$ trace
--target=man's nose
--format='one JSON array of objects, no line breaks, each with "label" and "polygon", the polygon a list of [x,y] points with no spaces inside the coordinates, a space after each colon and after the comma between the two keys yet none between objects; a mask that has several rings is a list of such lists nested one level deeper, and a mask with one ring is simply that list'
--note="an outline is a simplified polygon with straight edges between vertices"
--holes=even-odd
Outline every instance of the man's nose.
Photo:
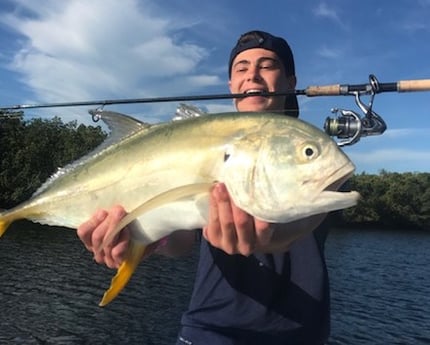
[{"label": "man's nose", "polygon": [[252,65],[248,68],[247,79],[250,81],[258,81],[262,80],[262,79],[260,72],[260,68],[259,70],[258,66],[252,66]]}]

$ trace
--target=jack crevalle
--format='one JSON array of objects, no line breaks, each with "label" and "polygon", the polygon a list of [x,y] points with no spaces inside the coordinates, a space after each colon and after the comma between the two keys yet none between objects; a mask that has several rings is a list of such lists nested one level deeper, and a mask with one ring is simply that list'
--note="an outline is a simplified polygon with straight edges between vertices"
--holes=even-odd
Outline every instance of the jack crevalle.
[{"label": "jack crevalle", "polygon": [[10,210],[0,213],[0,237],[12,221],[24,218],[43,224],[76,228],[100,208],[108,209],[115,204],[122,204],[128,213],[119,226],[104,237],[103,246],[108,245],[121,228],[130,223],[131,239],[125,259],[100,303],[101,307],[112,301],[127,283],[142,258],[146,246],[179,229],[194,229],[204,227],[208,218],[209,189],[215,180],[224,182],[235,204],[257,218],[275,223],[283,223],[355,205],[359,197],[358,192],[338,192],[332,189],[348,178],[354,172],[354,165],[331,138],[319,129],[301,120],[278,114],[264,113],[229,113],[194,116],[182,120],[151,125],[143,123],[125,115],[108,111],[101,111],[101,117],[111,129],[111,134],[104,144],[92,153],[60,170],[52,177],[28,200]]}]

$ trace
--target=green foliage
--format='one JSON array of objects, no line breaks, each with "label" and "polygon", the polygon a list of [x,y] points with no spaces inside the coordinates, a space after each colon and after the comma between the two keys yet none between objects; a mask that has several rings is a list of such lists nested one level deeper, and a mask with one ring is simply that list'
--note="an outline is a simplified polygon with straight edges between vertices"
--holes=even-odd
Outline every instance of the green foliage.
[{"label": "green foliage", "polygon": [[74,121],[64,124],[60,118],[46,119],[35,118],[25,122],[22,113],[13,114],[4,112],[0,117],[0,207],[8,208],[30,197],[42,183],[60,167],[82,156],[102,142],[106,135],[99,127],[79,125]]},{"label": "green foliage", "polygon": [[386,227],[395,228],[413,228],[430,230],[430,173],[414,173],[410,172],[402,173],[390,173],[382,170],[378,175],[361,174],[353,177],[350,182],[350,189],[359,191],[362,197],[357,206],[343,211],[343,220],[345,223],[368,224],[375,224]]}]

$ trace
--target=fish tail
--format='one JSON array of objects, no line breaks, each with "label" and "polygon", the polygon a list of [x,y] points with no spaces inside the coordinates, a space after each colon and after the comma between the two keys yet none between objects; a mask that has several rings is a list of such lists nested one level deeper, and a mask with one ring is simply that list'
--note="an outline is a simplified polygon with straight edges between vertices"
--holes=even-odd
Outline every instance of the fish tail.
[{"label": "fish tail", "polygon": [[116,275],[112,279],[111,284],[109,288],[104,294],[103,298],[99,304],[102,307],[106,305],[116,298],[129,281],[136,268],[140,262],[144,254],[146,247],[142,244],[135,241],[131,240],[128,247],[125,258],[123,262],[117,271]]},{"label": "fish tail", "polygon": [[0,238],[4,234],[9,226],[12,222],[12,221],[7,218],[4,214],[0,212]]}]

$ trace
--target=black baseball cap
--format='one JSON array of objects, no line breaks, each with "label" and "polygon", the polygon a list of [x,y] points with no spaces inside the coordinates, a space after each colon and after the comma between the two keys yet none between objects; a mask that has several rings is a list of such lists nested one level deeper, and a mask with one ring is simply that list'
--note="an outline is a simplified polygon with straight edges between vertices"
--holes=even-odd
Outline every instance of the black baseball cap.
[{"label": "black baseball cap", "polygon": [[[231,78],[231,72],[233,61],[238,54],[246,50],[256,48],[263,48],[275,52],[283,64],[285,70],[286,76],[295,76],[295,65],[292,50],[284,38],[274,36],[269,33],[262,31],[255,30],[244,33],[240,37],[237,43],[231,52],[229,62],[229,78]],[[285,109],[285,113],[290,116],[298,117],[299,111],[297,97],[295,94],[290,94],[286,96]]]}]

